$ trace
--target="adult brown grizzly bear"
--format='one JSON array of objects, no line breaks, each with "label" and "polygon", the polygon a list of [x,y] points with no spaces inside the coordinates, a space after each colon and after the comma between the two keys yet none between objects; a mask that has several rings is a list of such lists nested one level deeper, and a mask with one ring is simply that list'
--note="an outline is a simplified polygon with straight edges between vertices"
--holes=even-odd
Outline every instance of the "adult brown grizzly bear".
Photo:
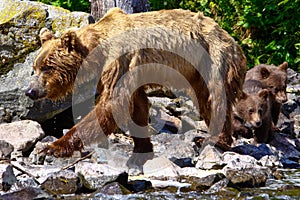
[{"label": "adult brown grizzly bear", "polygon": [[[40,36],[42,47],[34,62],[34,69],[35,73],[28,89],[25,94],[33,99],[48,98],[56,100],[73,91],[74,86],[79,85],[94,78],[97,83],[96,91],[99,97],[94,109],[62,137],[45,148],[45,152],[60,157],[67,157],[72,155],[75,150],[81,150],[85,146],[97,141],[102,132],[106,136],[111,133],[119,126],[125,126],[129,129],[134,141],[134,153],[131,159],[133,163],[142,164],[153,155],[153,147],[147,131],[149,104],[144,88],[152,83],[167,86],[191,90],[195,93],[194,103],[198,105],[199,112],[208,126],[213,139],[227,147],[232,144],[232,125],[231,120],[232,106],[240,95],[246,71],[246,60],[241,49],[229,34],[223,30],[211,19],[201,14],[179,9],[133,14],[126,14],[117,8],[113,8],[98,22],[77,30],[68,30],[59,38],[55,38],[47,29],[42,29]],[[149,153],[150,156],[136,156],[142,153]],[[190,88],[182,83],[185,79]],[[128,109],[130,116],[126,115],[126,109]],[[124,76],[129,74],[125,79],[121,80]],[[129,91],[133,84],[133,90]]]}]

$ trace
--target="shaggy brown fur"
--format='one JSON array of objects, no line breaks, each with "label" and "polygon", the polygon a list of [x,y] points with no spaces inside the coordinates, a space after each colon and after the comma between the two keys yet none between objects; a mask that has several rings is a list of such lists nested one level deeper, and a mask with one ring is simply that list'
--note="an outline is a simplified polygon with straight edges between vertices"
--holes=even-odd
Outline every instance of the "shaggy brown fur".
[{"label": "shaggy brown fur", "polygon": [[277,67],[273,65],[271,65],[261,64],[254,67],[247,72],[245,80],[257,80],[262,82],[265,86],[265,87],[271,91],[271,97],[270,95],[271,105],[272,119],[274,126],[277,124],[281,110],[282,104],[283,103],[287,101],[286,87],[287,85],[287,74],[288,64],[286,61]]},{"label": "shaggy brown fur", "polygon": [[260,82],[255,80],[247,80],[243,86],[243,94],[241,98],[235,106],[233,114],[233,123],[234,137],[238,138],[240,136],[247,138],[254,138],[256,142],[261,143],[267,143],[272,133],[272,121],[270,101],[269,97],[270,93],[267,89],[263,89],[264,85]]},{"label": "shaggy brown fur", "polygon": [[[119,9],[113,8],[99,22],[77,30],[69,30],[64,33],[61,38],[56,38],[48,31],[43,29],[41,36],[42,48],[34,63],[35,78],[27,91],[27,95],[34,99],[44,98],[59,99],[72,91],[75,83],[75,78],[79,70],[87,74],[76,79],[76,83],[82,83],[97,76],[101,77],[97,86],[99,99],[94,109],[64,136],[47,147],[47,152],[62,157],[71,156],[74,150],[79,150],[97,139],[102,132],[107,135],[114,131],[118,125],[114,117],[119,118],[118,122],[127,126],[133,136],[135,153],[145,153],[154,151],[146,129],[131,128],[132,124],[128,124],[128,118],[124,116],[122,109],[129,102],[130,116],[137,125],[146,127],[148,123],[149,102],[143,88],[139,88],[131,95],[127,88],[136,82],[148,78],[145,74],[135,76],[124,82],[123,87],[116,87],[117,82],[125,73],[134,71],[137,67],[148,71],[148,68],[142,68],[143,64],[157,63],[173,68],[183,76],[191,85],[197,99],[193,101],[199,106],[200,114],[209,126],[212,117],[224,114],[226,121],[215,138],[219,138],[219,142],[229,146],[232,142],[232,125],[231,120],[232,106],[240,95],[246,71],[246,60],[241,49],[230,36],[215,23],[212,19],[205,17],[201,14],[183,10],[167,10],[127,15]],[[172,80],[167,70],[157,66],[155,71],[160,80],[170,80],[171,84],[179,84],[177,80]],[[211,62],[205,63],[201,59],[203,49],[211,56]],[[190,60],[176,54],[177,49],[184,49],[183,54],[189,56]],[[191,46],[195,43],[201,44],[203,48],[196,51]],[[210,127],[210,132],[215,135],[216,127]],[[201,71],[197,71],[194,65],[198,65]],[[115,88],[117,92],[117,97],[113,98]],[[117,112],[117,116],[112,115]]]}]

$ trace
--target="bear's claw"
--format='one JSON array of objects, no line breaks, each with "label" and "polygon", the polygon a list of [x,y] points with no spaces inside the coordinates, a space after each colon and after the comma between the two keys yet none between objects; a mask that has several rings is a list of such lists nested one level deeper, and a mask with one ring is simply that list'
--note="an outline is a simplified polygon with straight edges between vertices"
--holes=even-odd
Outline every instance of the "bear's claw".
[{"label": "bear's claw", "polygon": [[48,155],[52,155],[56,157],[70,157],[73,155],[74,151],[80,151],[83,149],[83,145],[81,140],[80,139],[76,139],[72,140],[73,142],[68,141],[70,140],[62,140],[62,138],[50,144],[45,145],[47,146],[41,151],[42,154],[42,152]]},{"label": "bear's claw", "polygon": [[49,144],[41,151],[44,153],[48,155],[52,155],[56,157],[71,157],[74,151],[72,149],[64,147],[57,146],[52,143],[53,144]]}]

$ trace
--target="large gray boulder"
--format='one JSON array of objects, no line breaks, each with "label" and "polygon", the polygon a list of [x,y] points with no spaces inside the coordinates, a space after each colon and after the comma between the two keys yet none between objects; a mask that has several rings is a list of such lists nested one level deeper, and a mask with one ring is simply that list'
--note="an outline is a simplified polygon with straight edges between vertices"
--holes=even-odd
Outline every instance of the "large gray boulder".
[{"label": "large gray boulder", "polygon": [[88,13],[78,12],[73,12],[60,8],[43,4],[38,2],[23,1],[15,0],[0,1],[0,91],[0,122],[9,122],[24,119],[30,119],[42,122],[51,118],[71,106],[71,97],[63,101],[59,101],[54,103],[48,100],[43,100],[38,102],[34,102],[25,96],[24,93],[28,85],[32,71],[33,61],[40,46],[38,35],[41,28],[46,27],[53,31],[56,36],[61,35],[64,30],[71,27],[81,27],[86,25],[93,21],[92,17]]}]

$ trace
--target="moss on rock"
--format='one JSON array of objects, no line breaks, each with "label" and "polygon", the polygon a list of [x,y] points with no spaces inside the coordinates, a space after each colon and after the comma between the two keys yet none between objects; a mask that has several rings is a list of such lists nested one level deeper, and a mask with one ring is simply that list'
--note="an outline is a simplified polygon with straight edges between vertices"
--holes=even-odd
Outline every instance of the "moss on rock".
[{"label": "moss on rock", "polygon": [[31,52],[37,50],[40,46],[40,42],[38,36],[39,30],[44,27],[48,27],[54,31],[59,36],[65,29],[72,27],[79,27],[88,23],[89,14],[85,13],[79,13],[75,12],[74,14],[67,10],[58,7],[46,5],[41,3],[36,2],[13,0],[6,0],[0,8],[0,75],[6,74],[9,70],[10,71],[15,63],[23,62],[26,56]]}]

